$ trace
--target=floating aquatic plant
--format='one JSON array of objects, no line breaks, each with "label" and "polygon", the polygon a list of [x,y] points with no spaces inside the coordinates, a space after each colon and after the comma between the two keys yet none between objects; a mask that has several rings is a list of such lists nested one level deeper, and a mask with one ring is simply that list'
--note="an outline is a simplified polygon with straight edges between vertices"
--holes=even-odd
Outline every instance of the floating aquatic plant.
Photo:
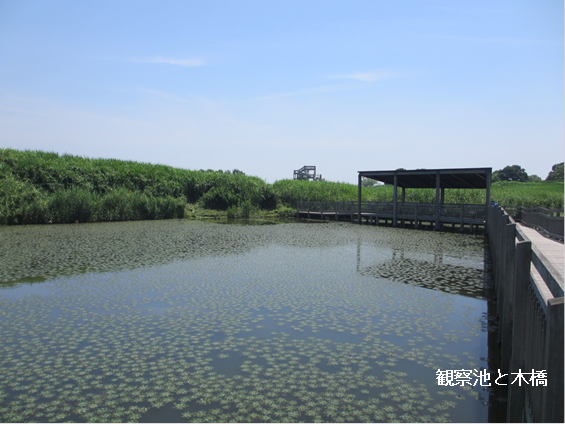
[{"label": "floating aquatic plant", "polygon": [[[486,307],[483,299],[448,293],[362,271],[391,261],[395,248],[413,261],[432,261],[442,255],[444,267],[430,266],[456,280],[459,272],[466,286],[483,284],[475,272],[483,257],[481,240],[461,246],[462,235],[420,233],[340,225],[322,231],[312,226],[229,227],[191,222],[161,222],[88,225],[58,232],[41,227],[35,237],[30,228],[19,228],[27,237],[8,231],[7,236],[22,246],[21,271],[12,263],[0,269],[4,282],[41,274],[47,278],[43,283],[20,283],[0,289],[0,324],[0,374],[0,421],[120,421],[159,420],[159,414],[166,414],[178,421],[223,422],[260,420],[281,421],[357,421],[420,420],[425,407],[430,420],[464,420],[455,406],[464,403],[484,412],[486,408],[475,398],[460,396],[473,388],[451,388],[447,392],[435,383],[436,367],[459,368],[484,363],[485,352],[480,349],[481,319]],[[53,267],[36,260],[38,250],[33,239],[60,243],[60,254],[49,253]],[[76,273],[91,257],[105,257],[90,264],[87,273]]]}]

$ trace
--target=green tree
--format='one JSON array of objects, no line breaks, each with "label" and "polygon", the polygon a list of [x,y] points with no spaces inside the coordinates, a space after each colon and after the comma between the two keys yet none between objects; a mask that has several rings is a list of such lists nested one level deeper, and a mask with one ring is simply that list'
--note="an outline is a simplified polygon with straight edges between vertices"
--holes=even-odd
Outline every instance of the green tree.
[{"label": "green tree", "polygon": [[362,187],[372,187],[376,185],[377,185],[377,181],[369,178],[362,177],[361,184]]},{"label": "green tree", "polygon": [[518,165],[513,165],[511,166],[507,166],[500,170],[493,172],[492,177],[492,182],[501,181],[516,181],[523,182],[528,181],[528,175],[524,169]]},{"label": "green tree", "polygon": [[552,170],[551,170],[546,178],[546,181],[564,181],[564,162],[563,162],[553,165]]},{"label": "green tree", "polygon": [[533,174],[528,177],[528,182],[540,182],[543,180],[538,175],[534,174]]}]

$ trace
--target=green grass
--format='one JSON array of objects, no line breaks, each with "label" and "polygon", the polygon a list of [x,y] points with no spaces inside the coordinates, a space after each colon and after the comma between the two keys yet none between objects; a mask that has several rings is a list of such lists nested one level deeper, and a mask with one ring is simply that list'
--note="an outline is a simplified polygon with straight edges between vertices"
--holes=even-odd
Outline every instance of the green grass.
[{"label": "green grass", "polygon": [[248,203],[259,209],[276,209],[276,196],[271,186],[261,179],[239,173],[234,174],[221,171],[192,171],[167,166],[109,159],[90,159],[77,156],[38,151],[19,151],[11,149],[0,149],[0,224],[25,224],[55,222],[80,222],[170,218],[183,217],[186,203],[197,203],[207,209],[226,210],[231,207],[239,207]]},{"label": "green grass", "polygon": [[[297,201],[348,201],[357,199],[357,186],[345,183],[322,181],[314,181],[286,179],[277,181],[272,185],[273,189],[277,195],[279,202],[287,206],[295,207]],[[367,189],[363,188],[363,193],[367,193]]]},{"label": "green grass", "polygon": [[[564,182],[543,182],[499,182],[491,184],[491,199],[504,206],[512,207],[517,206],[534,207],[539,206],[551,209],[563,209],[564,191]],[[356,201],[358,194],[356,185],[343,183],[290,180],[281,180],[274,183],[273,187],[281,202],[287,206],[293,206],[298,201],[304,200],[317,201]],[[445,203],[483,204],[486,200],[486,190],[454,189],[445,191]],[[393,201],[393,185],[382,185],[373,187],[362,187],[362,201]],[[406,189],[406,202],[424,202],[431,203],[435,202],[435,189]]]},{"label": "green grass", "polygon": [[83,188],[98,193],[105,193],[122,187],[130,191],[138,191],[150,196],[171,196],[176,198],[183,197],[189,202],[202,201],[206,206],[225,209],[235,203],[249,199],[254,203],[266,208],[274,205],[274,195],[267,184],[261,178],[218,171],[194,171],[159,165],[111,159],[90,159],[76,156],[38,151],[20,151],[9,149],[0,149],[0,177],[9,172],[21,181],[28,182],[38,189],[49,193],[72,188]]},{"label": "green grass", "polygon": [[522,182],[524,183],[506,181],[507,182],[499,182],[492,184],[491,193],[491,198],[496,201],[501,205],[505,206],[544,207],[550,209],[564,209],[564,181]]},{"label": "green grass", "polygon": [[[158,219],[190,217],[219,217],[246,218],[264,215],[264,211],[270,211],[282,217],[290,216],[299,200],[322,201],[357,201],[357,185],[326,181],[280,180],[271,185],[259,178],[238,172],[203,170],[189,170],[160,165],[110,159],[93,159],[40,151],[21,151],[10,149],[0,149],[0,224],[31,224]],[[563,182],[498,182],[492,184],[491,198],[504,206],[540,206],[552,209],[563,209]],[[485,190],[445,190],[445,203],[485,203]],[[389,185],[362,188],[362,200],[392,201],[393,187]],[[435,202],[435,189],[408,189],[406,193],[406,202]]]}]

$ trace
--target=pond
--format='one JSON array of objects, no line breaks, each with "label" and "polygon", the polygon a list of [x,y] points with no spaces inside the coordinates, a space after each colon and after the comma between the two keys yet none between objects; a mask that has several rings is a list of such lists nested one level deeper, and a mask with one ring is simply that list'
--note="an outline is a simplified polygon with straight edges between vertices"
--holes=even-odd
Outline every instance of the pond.
[{"label": "pond", "polygon": [[488,421],[489,394],[483,386],[439,386],[436,378],[436,370],[487,369],[487,302],[482,295],[485,276],[484,237],[337,223],[291,223],[275,225],[231,225],[182,220],[15,227],[0,227],[0,422],[40,421],[135,422],[363,422]]}]

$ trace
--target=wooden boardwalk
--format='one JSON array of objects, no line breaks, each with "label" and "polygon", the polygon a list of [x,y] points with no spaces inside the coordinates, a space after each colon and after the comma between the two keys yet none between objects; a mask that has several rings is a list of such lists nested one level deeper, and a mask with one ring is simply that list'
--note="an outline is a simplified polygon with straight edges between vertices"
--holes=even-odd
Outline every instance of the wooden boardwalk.
[{"label": "wooden boardwalk", "polygon": [[500,368],[504,374],[512,375],[525,370],[541,370],[548,375],[547,385],[524,385],[508,384],[507,422],[564,422],[564,315],[564,246],[560,242],[544,237],[536,230],[515,221],[504,209],[497,206],[488,209],[487,229],[491,251],[495,284],[498,325],[498,340],[501,356]]},{"label": "wooden boardwalk", "polygon": [[564,273],[565,259],[564,255],[565,253],[565,248],[564,244],[543,236],[536,230],[518,223],[517,224],[521,230],[538,250],[542,252],[549,261],[563,277]]},{"label": "wooden boardwalk", "polygon": [[343,219],[361,223],[363,221],[375,225],[382,224],[396,226],[412,226],[416,228],[423,226],[439,229],[445,224],[455,227],[459,227],[461,232],[468,227],[470,232],[474,232],[479,226],[484,227],[486,218],[485,205],[453,204],[442,204],[438,207],[430,203],[398,202],[395,206],[394,202],[365,201],[361,202],[321,202],[299,201],[297,205],[297,216],[306,218],[339,220]]}]

